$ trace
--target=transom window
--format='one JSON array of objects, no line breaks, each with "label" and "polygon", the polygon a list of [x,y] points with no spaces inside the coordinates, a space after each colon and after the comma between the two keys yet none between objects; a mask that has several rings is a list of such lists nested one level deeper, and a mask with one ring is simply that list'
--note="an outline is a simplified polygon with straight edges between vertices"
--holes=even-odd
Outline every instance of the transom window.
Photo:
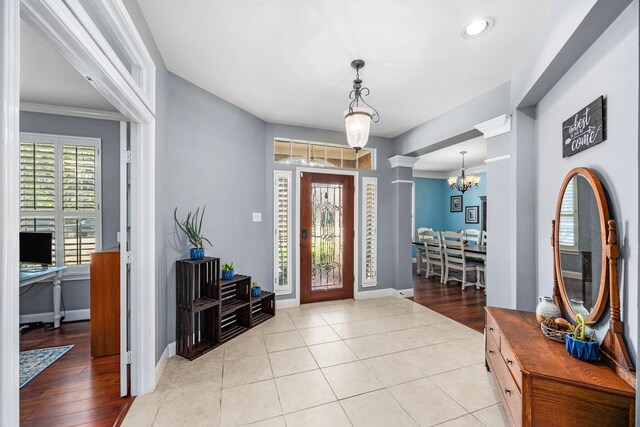
[{"label": "transom window", "polygon": [[20,150],[20,199],[21,219],[20,230],[24,232],[47,232],[53,234],[53,264],[71,266],[78,273],[88,272],[88,266],[91,252],[100,248],[101,228],[100,202],[101,198],[100,177],[100,139],[22,133],[21,137]]},{"label": "transom window", "polygon": [[274,152],[275,156],[274,160],[276,163],[303,166],[337,168],[367,170],[375,170],[375,150],[371,149],[361,149],[357,153],[351,147],[337,144],[278,139],[274,139]]}]

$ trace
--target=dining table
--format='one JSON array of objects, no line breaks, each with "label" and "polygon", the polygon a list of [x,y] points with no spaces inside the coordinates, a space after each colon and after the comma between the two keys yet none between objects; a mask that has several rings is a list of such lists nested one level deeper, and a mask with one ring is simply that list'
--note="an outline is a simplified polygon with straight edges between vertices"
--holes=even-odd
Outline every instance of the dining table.
[{"label": "dining table", "polygon": [[[467,254],[467,258],[471,258],[480,259],[486,262],[487,246],[485,245],[474,245],[464,244],[464,250]],[[422,270],[422,251],[421,249],[425,246],[423,242],[413,241],[412,243],[416,248],[417,275],[420,275]]]}]

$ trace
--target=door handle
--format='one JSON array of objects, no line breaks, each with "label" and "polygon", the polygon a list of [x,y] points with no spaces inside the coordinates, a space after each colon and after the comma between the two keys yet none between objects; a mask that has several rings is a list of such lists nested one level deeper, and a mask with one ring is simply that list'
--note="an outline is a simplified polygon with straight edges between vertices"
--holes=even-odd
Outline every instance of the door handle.
[{"label": "door handle", "polygon": [[305,228],[301,230],[301,238],[303,239],[307,239],[307,229]]}]

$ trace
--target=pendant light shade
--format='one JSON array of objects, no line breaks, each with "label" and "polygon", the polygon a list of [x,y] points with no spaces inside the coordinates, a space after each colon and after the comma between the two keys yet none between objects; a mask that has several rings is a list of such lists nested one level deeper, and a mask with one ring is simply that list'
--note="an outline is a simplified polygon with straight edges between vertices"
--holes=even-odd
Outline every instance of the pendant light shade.
[{"label": "pendant light shade", "polygon": [[[362,81],[359,75],[359,71],[363,68],[365,64],[363,60],[358,59],[351,62],[351,67],[356,70],[356,77],[353,82],[353,89],[349,95],[350,102],[348,108],[344,113],[346,133],[348,144],[357,152],[367,144],[370,132],[371,122],[377,123],[379,119],[379,113],[365,101],[362,96],[368,96],[370,92],[368,88],[362,86]],[[363,106],[359,106],[362,102]]]},{"label": "pendant light shade", "polygon": [[345,120],[346,134],[348,143],[354,150],[358,151],[366,145],[368,141],[370,130],[372,115],[372,110],[364,107],[354,107],[351,112],[348,108],[345,112]]}]

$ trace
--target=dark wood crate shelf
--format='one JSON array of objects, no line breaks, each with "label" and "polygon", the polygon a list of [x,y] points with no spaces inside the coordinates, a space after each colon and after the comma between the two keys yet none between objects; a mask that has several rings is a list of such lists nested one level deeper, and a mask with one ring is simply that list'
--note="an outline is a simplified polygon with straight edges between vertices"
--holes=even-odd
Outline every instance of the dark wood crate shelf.
[{"label": "dark wood crate shelf", "polygon": [[233,299],[223,300],[222,305],[222,310],[221,312],[222,316],[230,313],[235,311],[240,308],[249,305],[249,301],[240,300],[235,298]]},{"label": "dark wood crate shelf", "polygon": [[252,300],[255,301],[255,300],[259,300],[270,297],[272,295],[275,293],[267,291],[262,291],[260,296],[256,297],[252,296]]},{"label": "dark wood crate shelf", "polygon": [[249,328],[244,327],[236,324],[235,324],[223,329],[223,330],[221,334],[221,342],[224,343],[232,339],[248,330]]},{"label": "dark wood crate shelf", "polygon": [[201,356],[211,350],[221,345],[214,341],[205,339],[200,341],[194,346],[193,351],[193,357],[191,360]]},{"label": "dark wood crate shelf", "polygon": [[274,315],[262,312],[258,312],[257,314],[253,314],[252,319],[252,326],[256,326],[264,322],[265,321],[270,319],[274,317]]},{"label": "dark wood crate shelf", "polygon": [[235,284],[240,282],[246,279],[250,280],[250,276],[235,274],[232,279],[228,280],[220,280],[220,286],[223,287],[231,284]]},{"label": "dark wood crate shelf", "polygon": [[176,271],[176,346],[177,354],[191,360],[200,356],[257,325],[266,321],[275,315],[275,293],[264,290],[259,297],[251,297],[251,276],[237,274],[230,280],[220,280],[220,259],[209,257],[199,261],[181,260],[177,262]]},{"label": "dark wood crate shelf", "polygon": [[211,308],[220,304],[219,300],[213,298],[204,297],[193,300],[192,307],[190,311],[197,312]]}]

